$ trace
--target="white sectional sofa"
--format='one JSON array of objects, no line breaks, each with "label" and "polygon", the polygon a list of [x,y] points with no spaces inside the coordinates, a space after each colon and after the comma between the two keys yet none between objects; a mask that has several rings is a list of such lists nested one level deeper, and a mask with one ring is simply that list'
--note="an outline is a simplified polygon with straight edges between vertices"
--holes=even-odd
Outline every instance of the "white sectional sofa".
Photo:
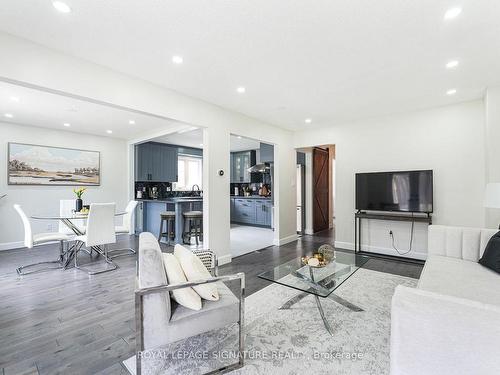
[{"label": "white sectional sofa", "polygon": [[437,374],[455,375],[464,374],[500,374],[500,274],[486,268],[476,262],[482,255],[488,241],[498,230],[454,227],[434,225],[429,227],[428,242],[428,257],[416,289],[398,285],[392,300],[391,325],[391,375],[414,375]]}]

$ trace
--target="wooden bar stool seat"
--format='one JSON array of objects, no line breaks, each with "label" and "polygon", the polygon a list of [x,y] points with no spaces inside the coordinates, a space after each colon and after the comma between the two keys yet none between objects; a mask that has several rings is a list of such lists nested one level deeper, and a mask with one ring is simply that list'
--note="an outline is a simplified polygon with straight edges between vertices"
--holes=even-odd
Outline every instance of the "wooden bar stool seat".
[{"label": "wooden bar stool seat", "polygon": [[[165,236],[167,240],[167,244],[170,245],[170,240],[175,237],[175,211],[165,211],[160,214],[161,221],[160,222],[160,226],[158,240],[159,242]],[[166,222],[166,226],[165,231],[163,231],[164,225]]]},{"label": "wooden bar stool seat", "polygon": [[196,245],[199,245],[199,241],[203,241],[203,211],[187,211],[183,213],[184,221],[184,228],[183,239],[184,243],[189,244],[191,243],[191,238],[194,233]]}]

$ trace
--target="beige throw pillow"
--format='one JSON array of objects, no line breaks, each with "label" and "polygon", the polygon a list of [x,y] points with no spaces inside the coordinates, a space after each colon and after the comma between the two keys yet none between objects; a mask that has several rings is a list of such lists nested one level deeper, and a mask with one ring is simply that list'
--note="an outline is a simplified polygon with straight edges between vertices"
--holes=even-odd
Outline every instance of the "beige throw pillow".
[{"label": "beige throw pillow", "polygon": [[[199,258],[193,252],[178,244],[174,247],[174,254],[179,261],[188,281],[195,281],[213,277]],[[216,283],[211,283],[200,285],[193,287],[194,291],[202,298],[206,300],[215,301],[219,301],[219,295]]]},{"label": "beige throw pillow", "polygon": [[[188,281],[177,258],[173,254],[163,253],[163,262],[165,267],[168,283],[169,285]],[[171,293],[174,300],[181,305],[192,310],[199,310],[202,308],[201,297],[191,288],[174,289]]]}]

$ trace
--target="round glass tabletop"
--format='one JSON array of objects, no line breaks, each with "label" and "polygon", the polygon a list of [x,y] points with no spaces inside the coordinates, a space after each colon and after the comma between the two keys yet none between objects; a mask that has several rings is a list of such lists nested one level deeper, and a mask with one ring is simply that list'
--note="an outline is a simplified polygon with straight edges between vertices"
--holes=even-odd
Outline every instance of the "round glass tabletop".
[{"label": "round glass tabletop", "polygon": [[[33,219],[40,220],[67,220],[86,219],[88,216],[88,212],[86,213],[71,213],[66,215],[56,214],[37,214],[29,216]],[[116,211],[115,216],[121,216],[126,214],[126,212],[117,212]]]}]

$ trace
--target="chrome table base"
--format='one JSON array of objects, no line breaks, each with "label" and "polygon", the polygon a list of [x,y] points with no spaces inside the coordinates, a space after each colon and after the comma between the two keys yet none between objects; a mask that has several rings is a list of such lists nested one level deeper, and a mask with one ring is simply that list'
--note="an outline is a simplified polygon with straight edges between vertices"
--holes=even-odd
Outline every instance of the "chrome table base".
[{"label": "chrome table base", "polygon": [[[334,331],[332,327],[326,318],[324,312],[323,308],[320,301],[320,297],[313,293],[314,287],[309,289],[310,292],[302,292],[296,295],[292,298],[283,304],[279,309],[280,310],[290,309],[293,305],[299,302],[306,297],[312,294],[314,294],[315,300],[317,307],[326,329],[333,337]],[[335,294],[331,293],[328,297],[337,303],[355,312],[360,312],[364,311],[363,309],[342,298]],[[312,269],[310,269],[311,281],[314,282],[314,277]]]}]

